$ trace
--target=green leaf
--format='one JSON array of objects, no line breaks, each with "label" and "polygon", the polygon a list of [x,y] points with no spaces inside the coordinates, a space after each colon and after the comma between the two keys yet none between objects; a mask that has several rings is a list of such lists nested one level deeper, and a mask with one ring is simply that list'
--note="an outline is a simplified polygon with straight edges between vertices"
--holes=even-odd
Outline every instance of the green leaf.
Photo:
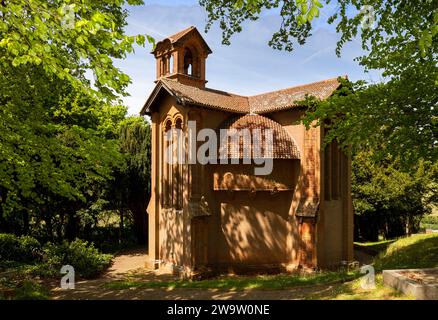
[{"label": "green leaf", "polygon": [[309,12],[309,16],[310,15],[313,17],[319,17],[319,11],[317,7],[315,6],[311,7],[311,8]]},{"label": "green leaf", "polygon": [[323,6],[320,2],[321,1],[316,0],[313,0],[314,7],[315,6],[316,6],[320,8],[324,7]]}]

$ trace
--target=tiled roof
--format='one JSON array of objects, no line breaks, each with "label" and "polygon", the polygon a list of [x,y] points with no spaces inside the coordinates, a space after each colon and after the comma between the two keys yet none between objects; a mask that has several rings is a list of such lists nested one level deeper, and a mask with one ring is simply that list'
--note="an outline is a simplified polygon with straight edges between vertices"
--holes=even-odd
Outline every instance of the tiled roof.
[{"label": "tiled roof", "polygon": [[[218,129],[235,129],[236,133],[240,135],[239,140],[239,148],[233,148],[233,139],[227,139],[226,143],[222,145],[219,140],[219,155],[226,154],[226,158],[233,158],[237,159],[258,157],[253,152],[256,146],[260,152],[259,156],[263,158],[267,157],[266,148],[270,148],[271,154],[273,159],[300,159],[300,154],[297,145],[284,128],[278,123],[264,116],[253,114],[247,114],[242,116],[234,116],[224,122]],[[266,136],[267,130],[272,130],[273,142],[266,144]],[[260,129],[259,135],[254,134],[254,129]],[[248,134],[243,134],[243,129],[248,129]],[[251,146],[251,150],[245,149],[245,146]],[[220,131],[218,135],[220,138]]]},{"label": "tiled roof", "polygon": [[[298,86],[276,91],[248,97],[238,95],[222,91],[207,88],[203,89],[183,84],[171,79],[162,78],[157,85],[162,85],[168,89],[178,99],[182,102],[199,106],[206,107],[236,113],[249,113],[264,114],[284,110],[298,106],[296,102],[304,99],[306,95],[314,96],[322,100],[328,98],[340,85],[339,81],[335,78]],[[150,113],[151,96],[146,103],[141,114]]]},{"label": "tiled roof", "polygon": [[240,96],[225,92],[211,89],[202,89],[192,86],[182,84],[174,80],[166,79],[159,80],[164,84],[164,86],[174,93],[182,102],[226,111],[237,113],[248,113],[249,110],[248,105],[248,100],[246,97]]},{"label": "tiled roof", "polygon": [[199,36],[206,48],[209,53],[213,53],[212,52],[208,45],[205,41],[202,36],[199,32],[196,27],[192,26],[190,26],[190,27],[172,35],[158,42],[157,41],[156,47],[160,46],[159,45],[168,41],[173,44],[184,38],[187,35],[193,32],[197,34]]},{"label": "tiled roof", "polygon": [[340,84],[336,78],[293,87],[285,89],[253,96],[248,98],[251,112],[260,114],[265,113],[278,111],[290,108],[291,107],[296,106],[296,101],[304,100],[306,95],[314,96],[322,100],[328,98],[338,88]]},{"label": "tiled roof", "polygon": [[173,35],[166,37],[169,39],[173,42],[175,42],[182,38],[184,36],[189,33],[193,30],[196,29],[194,26],[190,26],[190,27],[179,32]]}]

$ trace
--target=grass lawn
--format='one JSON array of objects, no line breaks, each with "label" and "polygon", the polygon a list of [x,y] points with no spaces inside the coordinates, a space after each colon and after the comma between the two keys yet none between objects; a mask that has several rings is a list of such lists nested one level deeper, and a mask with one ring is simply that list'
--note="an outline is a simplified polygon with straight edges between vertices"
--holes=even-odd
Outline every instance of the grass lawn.
[{"label": "grass lawn", "polygon": [[379,254],[375,260],[374,267],[380,271],[384,269],[397,269],[420,268],[438,268],[438,234],[419,234],[400,239],[389,245],[387,249]]},{"label": "grass lawn", "polygon": [[305,299],[332,300],[412,300],[414,298],[394,290],[383,285],[383,278],[381,274],[377,274],[376,277],[376,289],[363,289],[361,286],[361,279],[358,279],[339,284],[337,284],[326,290],[316,294],[311,294],[305,297]]},{"label": "grass lawn", "polygon": [[354,248],[365,252],[371,255],[375,256],[388,248],[388,246],[396,241],[396,239],[391,239],[393,240],[386,240],[374,242],[354,242]]},{"label": "grass lawn", "polygon": [[306,275],[271,275],[249,276],[226,276],[213,279],[196,281],[179,280],[177,281],[144,281],[138,280],[133,277],[130,279],[114,281],[106,284],[105,287],[109,289],[147,288],[187,288],[210,289],[244,290],[247,289],[285,289],[300,286],[307,286],[336,283],[340,283],[357,278],[359,275],[358,273],[336,272],[325,272]]}]

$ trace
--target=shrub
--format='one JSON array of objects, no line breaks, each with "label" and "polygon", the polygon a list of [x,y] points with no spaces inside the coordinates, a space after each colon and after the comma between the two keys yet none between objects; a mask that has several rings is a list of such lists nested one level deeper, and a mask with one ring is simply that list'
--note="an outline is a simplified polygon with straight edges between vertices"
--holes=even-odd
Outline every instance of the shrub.
[{"label": "shrub", "polygon": [[17,256],[17,252],[19,247],[19,241],[17,237],[15,235],[11,234],[0,234],[0,259],[3,260],[14,260],[16,259],[12,259]]},{"label": "shrub", "polygon": [[42,252],[41,245],[38,240],[29,236],[24,236],[18,237],[12,234],[0,234],[0,259],[5,260],[25,262],[32,262],[40,259]]},{"label": "shrub", "polygon": [[88,278],[96,276],[103,272],[111,263],[112,255],[100,253],[94,246],[92,243],[78,239],[70,243],[67,242],[57,245],[49,243],[44,247],[44,253],[46,262],[50,268],[56,270],[57,273],[63,265],[72,265],[74,268],[77,276]]},{"label": "shrub", "polygon": [[77,239],[71,243],[65,242],[59,244],[47,243],[43,248],[37,239],[27,236],[18,237],[12,234],[0,234],[0,259],[1,263],[0,268],[5,266],[9,263],[31,263],[32,265],[26,264],[26,269],[28,273],[43,276],[59,276],[60,270],[63,265],[72,265],[75,269],[77,275],[83,277],[93,277],[98,275],[106,269],[111,263],[112,255],[107,254],[103,254],[90,243]]},{"label": "shrub", "polygon": [[17,289],[15,293],[14,299],[17,300],[48,300],[49,298],[49,290],[40,284],[30,280],[25,280]]},{"label": "shrub", "polygon": [[20,242],[21,256],[23,260],[21,261],[30,261],[41,260],[42,256],[42,247],[39,241],[36,239],[30,236],[21,236],[19,239]]}]

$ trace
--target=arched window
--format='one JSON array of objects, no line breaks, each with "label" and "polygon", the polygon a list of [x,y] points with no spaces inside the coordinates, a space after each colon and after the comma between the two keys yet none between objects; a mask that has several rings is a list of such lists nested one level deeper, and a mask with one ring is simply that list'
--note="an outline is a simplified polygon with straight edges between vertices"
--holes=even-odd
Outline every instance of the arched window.
[{"label": "arched window", "polygon": [[336,200],[340,198],[341,190],[342,161],[344,156],[336,141],[332,141],[330,144],[325,147],[324,152],[324,160],[325,164],[324,175],[325,200],[329,201],[332,200]]},{"label": "arched window", "polygon": [[194,59],[192,51],[188,48],[185,48],[184,53],[184,73],[188,75],[193,75],[193,65]]},{"label": "arched window", "polygon": [[169,64],[168,62],[169,68],[169,74],[173,74],[174,72],[173,67],[174,69],[174,60],[173,55],[170,55],[169,58]]},{"label": "arched window", "polygon": [[[189,130],[187,131],[189,141],[192,141],[193,138],[195,138],[196,144],[195,146],[191,146],[192,150],[188,150],[189,164],[188,168],[189,170],[188,178],[190,186],[189,192],[190,192],[189,196],[192,201],[199,201],[201,197],[202,191],[202,187],[201,166],[197,160],[196,162],[196,153],[199,148],[204,142],[197,141],[196,137],[198,132],[194,132],[197,130]],[[196,123],[198,127],[202,127],[201,116],[199,112],[195,111],[190,111],[188,120]]]},{"label": "arched window", "polygon": [[163,156],[162,189],[162,203],[164,208],[173,208],[180,211],[183,207],[183,165],[185,162],[185,156],[183,124],[182,118],[178,117],[173,122],[169,119],[165,121],[163,133]]},{"label": "arched window", "polygon": [[172,166],[170,165],[172,156],[170,148],[171,144],[170,133],[171,135],[172,124],[171,120],[166,120],[163,135],[163,148],[164,146],[163,155],[163,172],[162,199],[163,207],[166,208],[170,207],[172,202],[172,192],[171,188],[172,170]]},{"label": "arched window", "polygon": [[174,204],[175,209],[181,210],[183,206],[183,171],[184,155],[185,157],[184,150],[184,144],[183,124],[181,118],[177,118],[175,122],[176,141],[177,145],[175,157],[177,160],[174,166],[173,184],[174,196],[175,203]]}]

